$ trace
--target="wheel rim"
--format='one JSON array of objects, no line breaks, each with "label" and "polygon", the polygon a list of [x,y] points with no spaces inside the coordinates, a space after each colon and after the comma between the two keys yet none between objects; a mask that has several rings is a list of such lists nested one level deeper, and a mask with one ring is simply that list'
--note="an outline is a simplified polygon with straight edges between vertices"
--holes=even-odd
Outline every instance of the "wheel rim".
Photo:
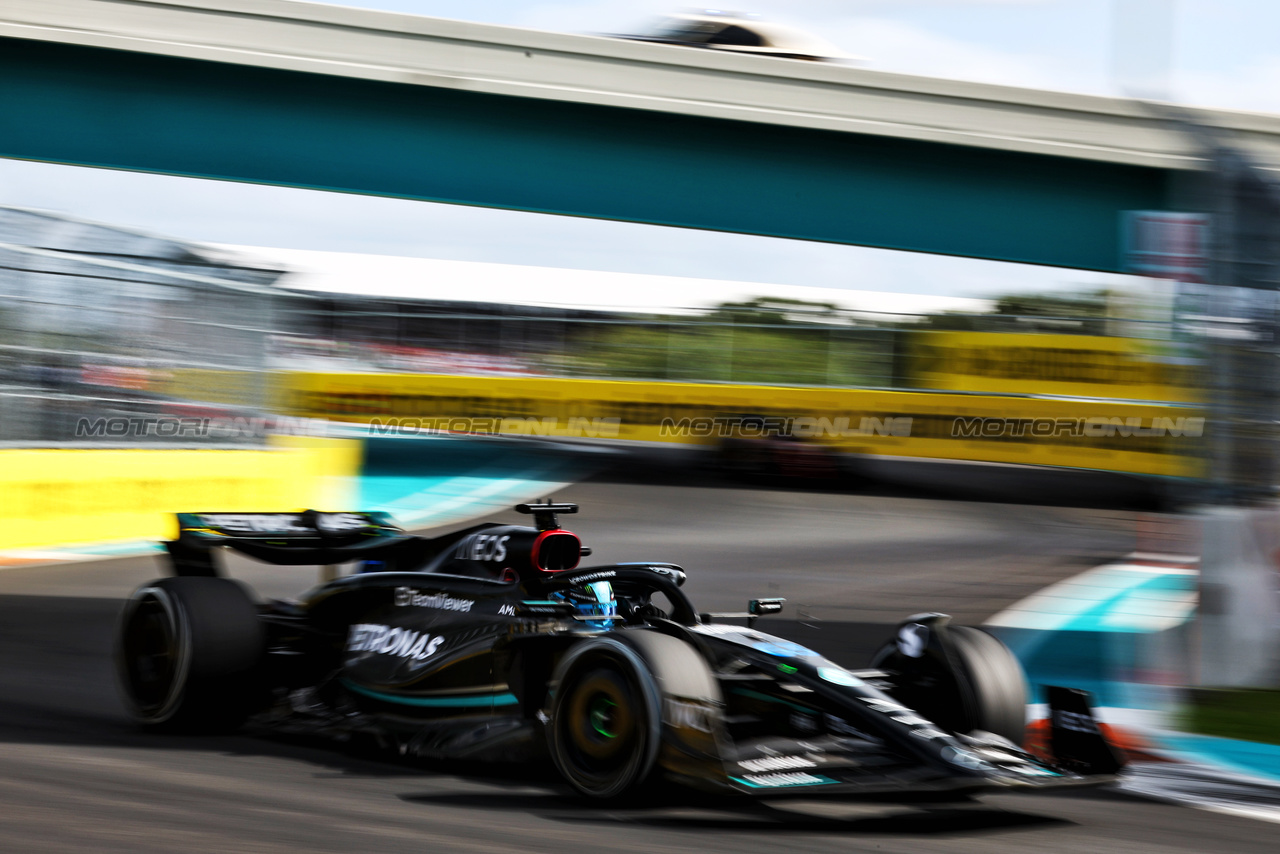
[{"label": "wheel rim", "polygon": [[611,669],[595,669],[585,674],[570,686],[557,719],[564,770],[574,784],[588,792],[598,794],[627,786],[643,760],[644,735],[641,715],[637,713],[635,691],[623,675]]},{"label": "wheel rim", "polygon": [[172,707],[186,668],[185,649],[170,603],[155,592],[148,592],[137,599],[121,632],[120,663],[125,691],[137,714],[145,720],[161,720]]},{"label": "wheel rim", "polygon": [[617,707],[616,703],[601,694],[591,701],[589,714],[591,725],[596,733],[608,739],[614,739],[618,735],[614,719]]}]

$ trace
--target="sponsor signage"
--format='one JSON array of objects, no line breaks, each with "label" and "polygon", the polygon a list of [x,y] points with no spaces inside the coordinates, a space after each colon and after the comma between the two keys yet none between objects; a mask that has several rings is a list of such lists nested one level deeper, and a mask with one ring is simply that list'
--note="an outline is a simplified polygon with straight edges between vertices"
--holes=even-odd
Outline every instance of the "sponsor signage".
[{"label": "sponsor signage", "polygon": [[816,767],[817,763],[807,757],[794,755],[772,756],[740,761],[739,766],[742,770],[750,772],[767,772],[803,768],[809,768]]},{"label": "sponsor signage", "polygon": [[443,637],[404,628],[375,624],[355,624],[350,627],[346,651],[353,653],[372,653],[392,656],[407,660],[422,661],[434,655],[444,641]]},{"label": "sponsor signage", "polygon": [[1126,270],[1139,275],[1173,279],[1184,282],[1202,282],[1206,280],[1209,259],[1210,239],[1209,217],[1205,214],[1156,211],[1125,211],[1124,230],[1124,260]]},{"label": "sponsor signage", "polygon": [[768,774],[746,774],[732,779],[754,788],[775,788],[831,784],[837,782],[827,777],[801,772],[783,772]]},{"label": "sponsor signage", "polygon": [[234,533],[309,534],[314,532],[310,526],[301,523],[297,514],[204,514],[199,517],[201,522],[208,527]]},{"label": "sponsor signage", "polygon": [[476,534],[465,538],[459,543],[454,552],[454,558],[464,560],[500,562],[505,560],[507,556],[507,543],[510,539],[510,535],[498,535]]},{"label": "sponsor signage", "polygon": [[1099,734],[1099,729],[1091,714],[1074,712],[1054,708],[1052,712],[1052,721],[1054,726],[1071,731],[1092,734]]},{"label": "sponsor signage", "polygon": [[442,593],[424,593],[411,587],[396,587],[394,593],[394,605],[401,607],[416,607],[459,612],[469,612],[474,604],[474,600],[455,598]]},{"label": "sponsor signage", "polygon": [[1196,399],[1195,378],[1187,366],[1147,353],[1143,340],[1108,336],[972,332],[921,332],[910,335],[908,370],[910,382],[920,388],[950,391],[1064,395],[1083,398],[1191,402]]},{"label": "sponsor signage", "polygon": [[371,523],[360,513],[318,513],[313,515],[314,527],[300,514],[286,513],[217,513],[198,515],[200,522],[207,527],[233,534],[256,534],[313,536],[317,533],[328,534],[348,534],[369,528]]},{"label": "sponsor signage", "polygon": [[[1198,398],[1185,369],[1154,357],[1124,339],[1073,335],[939,332],[912,336],[935,349],[907,362],[926,392],[562,379],[412,375],[293,373],[281,375],[282,407],[295,415],[367,422],[391,418],[498,418],[507,413],[530,419],[619,418],[616,435],[591,440],[715,446],[729,435],[741,437],[747,424],[765,440],[781,434],[820,444],[834,452],[1067,467],[1180,477],[1199,477],[1203,468],[1202,439],[1213,427],[1191,406]],[[497,554],[499,545],[486,543],[485,554]]]}]

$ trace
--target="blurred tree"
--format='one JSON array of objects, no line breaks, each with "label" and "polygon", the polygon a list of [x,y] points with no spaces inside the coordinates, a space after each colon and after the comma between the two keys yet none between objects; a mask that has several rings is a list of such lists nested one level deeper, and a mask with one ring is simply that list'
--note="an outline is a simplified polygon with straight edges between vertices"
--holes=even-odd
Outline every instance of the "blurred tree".
[{"label": "blurred tree", "polygon": [[1111,293],[1105,289],[1076,294],[1012,294],[999,297],[991,311],[984,314],[945,313],[926,316],[917,328],[940,331],[1045,332],[1055,332],[1071,334],[1105,334],[1105,325],[1109,312]]},{"label": "blurred tree", "polygon": [[744,302],[725,302],[716,307],[706,318],[711,321],[727,321],[739,324],[785,325],[812,322],[841,322],[843,318],[836,304],[782,298],[760,297]]},{"label": "blurred tree", "polygon": [[1031,317],[1072,318],[1103,318],[1107,316],[1110,293],[1106,290],[1098,290],[1079,295],[1033,294],[1018,294],[1001,297],[996,302],[995,314],[1001,315]]},{"label": "blurred tree", "polygon": [[725,302],[700,317],[658,315],[643,321],[595,324],[576,337],[570,368],[578,374],[624,378],[800,385],[878,385],[891,357],[881,331],[856,327],[835,304],[759,297],[745,302]]}]

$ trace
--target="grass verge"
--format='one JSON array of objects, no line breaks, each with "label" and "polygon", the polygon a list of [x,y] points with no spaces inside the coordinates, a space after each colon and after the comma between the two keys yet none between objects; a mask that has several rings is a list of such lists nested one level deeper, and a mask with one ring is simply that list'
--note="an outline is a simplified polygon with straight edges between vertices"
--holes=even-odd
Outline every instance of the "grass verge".
[{"label": "grass verge", "polygon": [[1280,744],[1280,691],[1253,689],[1192,689],[1182,715],[1182,726],[1186,731],[1225,738]]}]

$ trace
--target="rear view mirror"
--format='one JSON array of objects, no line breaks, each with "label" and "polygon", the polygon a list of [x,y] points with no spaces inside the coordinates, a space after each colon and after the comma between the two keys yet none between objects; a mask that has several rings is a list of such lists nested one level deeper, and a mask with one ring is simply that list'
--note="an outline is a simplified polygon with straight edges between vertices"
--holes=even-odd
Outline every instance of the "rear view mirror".
[{"label": "rear view mirror", "polygon": [[783,598],[769,598],[765,599],[756,599],[750,600],[748,607],[748,614],[755,617],[779,613],[781,611],[786,600]]},{"label": "rear view mirror", "polygon": [[777,614],[781,611],[785,602],[784,598],[751,599],[748,604],[748,627],[753,627],[757,618],[764,615]]},{"label": "rear view mirror", "polygon": [[705,624],[711,623],[713,619],[746,619],[748,627],[753,627],[757,618],[764,615],[776,614],[780,612],[786,600],[783,598],[751,599],[748,604],[748,611],[744,613],[704,613],[700,615],[700,621]]}]

